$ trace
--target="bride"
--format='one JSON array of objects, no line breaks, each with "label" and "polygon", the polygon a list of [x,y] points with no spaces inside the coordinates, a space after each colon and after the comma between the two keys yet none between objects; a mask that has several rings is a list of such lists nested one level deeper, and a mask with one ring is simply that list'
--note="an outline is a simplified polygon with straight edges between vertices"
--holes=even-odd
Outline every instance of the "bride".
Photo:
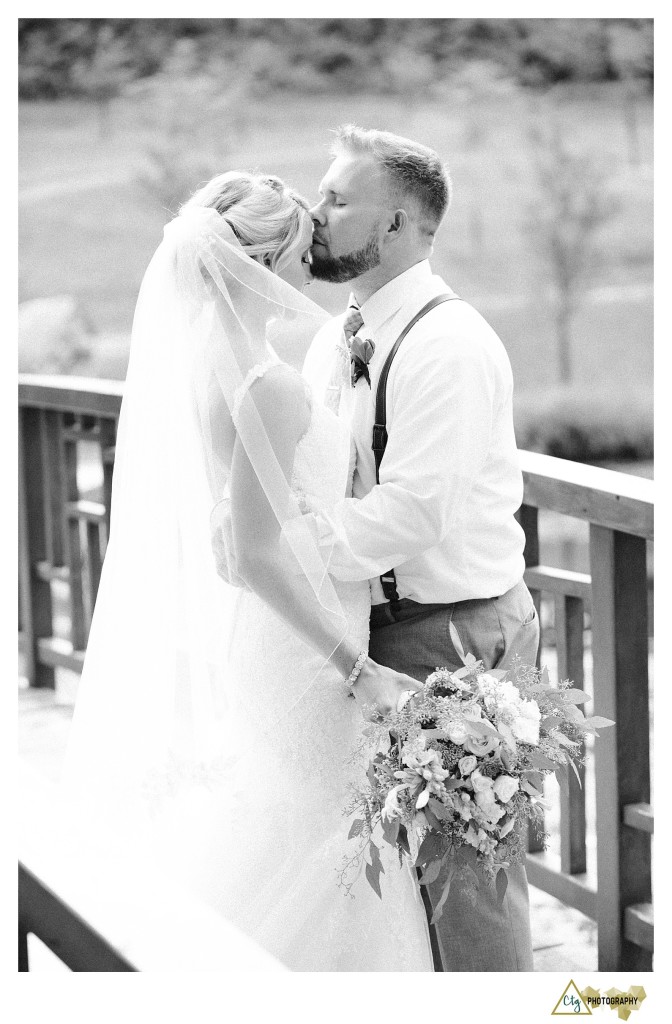
[{"label": "bride", "polygon": [[110,536],[66,758],[64,787],[96,828],[132,843],[294,971],[432,971],[428,928],[415,877],[388,846],[380,900],[363,877],[347,871],[354,850],[344,810],[363,770],[354,757],[374,680],[388,673],[402,689],[417,690],[417,682],[368,660],[369,584],[334,582],[304,515],[331,506],[350,493],[355,451],[347,430],[297,370],[312,338],[328,315],[301,293],[308,280],[312,225],[305,201],[276,178],[229,171],[198,190],[167,228],[142,282],[134,320],[131,353],[117,439]]}]

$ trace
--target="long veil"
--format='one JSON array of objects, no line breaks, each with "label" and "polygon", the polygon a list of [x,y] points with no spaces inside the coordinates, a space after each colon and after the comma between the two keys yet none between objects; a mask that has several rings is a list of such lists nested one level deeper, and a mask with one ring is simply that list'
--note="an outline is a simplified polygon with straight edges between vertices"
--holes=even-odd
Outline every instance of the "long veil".
[{"label": "long veil", "polygon": [[[276,519],[283,570],[312,602],[315,617],[336,648],[346,634],[346,618],[328,573],[328,559],[320,553],[273,445],[278,422],[256,403],[255,380],[267,366],[282,362],[297,366],[327,314],[290,285],[246,255],[226,221],[212,209],[191,208],[170,223],[143,279],[134,319],[130,360],[118,431],[112,495],[111,530],[66,757],[62,790],[69,805],[118,835],[132,835],[138,844],[158,806],[200,786],[231,793],[251,758],[231,719],[231,689],[246,685],[230,674],[233,608],[241,592],[236,549],[228,524],[232,458],[242,449]],[[299,661],[292,678],[283,680],[282,700],[275,719],[261,726],[255,750],[263,749],[263,730],[279,725],[281,717],[296,715],[317,681],[314,657],[307,671]],[[336,451],[337,471],[346,487],[350,451],[344,439]],[[282,598],[268,602],[280,618],[284,612]],[[330,651],[323,648],[318,663],[327,664]]]}]

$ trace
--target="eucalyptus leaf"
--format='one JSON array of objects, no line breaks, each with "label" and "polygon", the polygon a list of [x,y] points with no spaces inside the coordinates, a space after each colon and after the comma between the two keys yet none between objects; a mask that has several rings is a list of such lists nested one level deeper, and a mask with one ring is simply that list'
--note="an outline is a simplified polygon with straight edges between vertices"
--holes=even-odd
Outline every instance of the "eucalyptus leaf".
[{"label": "eucalyptus leaf", "polygon": [[439,900],[435,908],[434,908],[430,923],[435,924],[442,916],[444,906],[449,894],[452,880],[455,871],[454,867],[451,866],[448,871],[447,877]]},{"label": "eucalyptus leaf", "polygon": [[366,877],[377,896],[382,900],[382,894],[379,880],[381,871],[380,868],[376,867],[367,863],[365,866],[365,873]]},{"label": "eucalyptus leaf", "polygon": [[584,724],[588,724],[594,728],[606,728],[615,725],[615,721],[599,716],[591,716],[586,718]]},{"label": "eucalyptus leaf", "polygon": [[410,856],[410,847],[409,845],[406,827],[400,823],[398,836],[397,841],[398,845],[404,852]]},{"label": "eucalyptus leaf", "polygon": [[438,858],[429,863],[425,868],[423,873],[420,879],[420,883],[427,885],[433,883],[438,877],[440,873],[442,865],[442,860]]},{"label": "eucalyptus leaf", "polygon": [[399,820],[391,821],[387,817],[382,818],[383,839],[390,845],[395,846],[397,842],[400,825]]},{"label": "eucalyptus leaf", "polygon": [[466,720],[465,724],[470,735],[475,736],[492,736],[501,740],[502,734],[497,729],[488,722],[481,720],[474,721]]},{"label": "eucalyptus leaf", "polygon": [[440,836],[430,831],[426,834],[421,843],[415,863],[415,867],[421,867],[435,857],[441,854],[442,850],[442,841]]},{"label": "eucalyptus leaf", "polygon": [[591,699],[590,695],[579,689],[573,688],[569,688],[564,690],[559,691],[561,694],[564,701],[569,702],[575,705],[585,703]]},{"label": "eucalyptus leaf", "polygon": [[365,821],[362,819],[356,819],[352,824],[349,831],[348,835],[348,839],[350,839],[360,835],[365,824]]},{"label": "eucalyptus leaf", "polygon": [[495,884],[500,906],[502,905],[508,886],[508,877],[505,869],[501,867],[496,876]]}]

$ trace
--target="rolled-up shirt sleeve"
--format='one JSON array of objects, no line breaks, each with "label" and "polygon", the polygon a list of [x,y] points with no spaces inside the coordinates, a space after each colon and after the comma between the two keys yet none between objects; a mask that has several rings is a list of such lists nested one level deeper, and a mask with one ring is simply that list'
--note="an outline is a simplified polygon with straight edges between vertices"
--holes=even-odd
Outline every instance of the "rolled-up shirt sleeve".
[{"label": "rolled-up shirt sleeve", "polygon": [[341,580],[363,580],[382,574],[442,542],[460,513],[487,458],[498,389],[497,367],[487,347],[477,338],[443,334],[435,337],[421,338],[413,345],[410,337],[396,356],[388,381],[388,444],[381,464],[380,483],[361,499],[349,498],[315,517],[319,544],[330,573]]}]

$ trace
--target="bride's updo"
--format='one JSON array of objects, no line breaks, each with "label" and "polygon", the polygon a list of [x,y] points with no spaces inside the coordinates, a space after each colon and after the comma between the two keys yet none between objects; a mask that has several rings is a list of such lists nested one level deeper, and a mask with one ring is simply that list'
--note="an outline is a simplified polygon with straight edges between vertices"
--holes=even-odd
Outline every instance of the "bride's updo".
[{"label": "bride's updo", "polygon": [[307,201],[277,177],[240,171],[229,171],[215,177],[196,192],[183,206],[181,211],[197,207],[212,207],[226,220],[248,255],[256,259],[275,272],[284,254],[291,249],[300,236],[309,207]]}]

